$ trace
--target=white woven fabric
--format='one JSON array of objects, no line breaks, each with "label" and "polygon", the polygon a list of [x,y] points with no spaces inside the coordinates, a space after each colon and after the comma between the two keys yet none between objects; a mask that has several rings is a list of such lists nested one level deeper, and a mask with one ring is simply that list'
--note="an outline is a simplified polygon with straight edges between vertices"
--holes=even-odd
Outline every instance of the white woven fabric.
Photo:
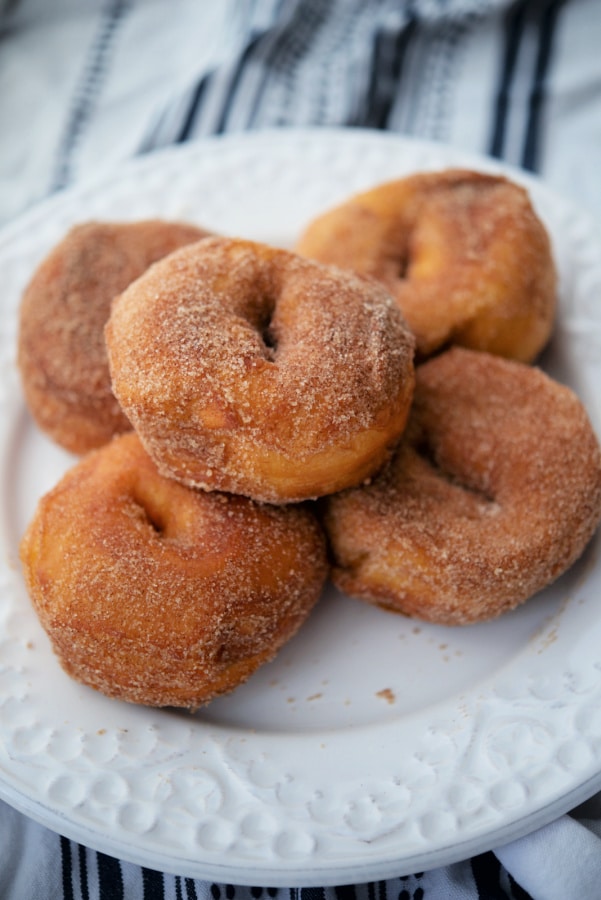
[{"label": "white woven fabric", "polygon": [[598,0],[518,0],[348,0],[202,0],[89,0],[84,4],[71,0],[5,0],[0,23],[0,223],[5,222],[52,191],[113,166],[135,154],[212,133],[276,126],[340,125],[380,127],[496,156],[539,172],[548,183],[601,219],[601,184],[595,163],[601,143],[601,56],[597,51],[601,30]]}]

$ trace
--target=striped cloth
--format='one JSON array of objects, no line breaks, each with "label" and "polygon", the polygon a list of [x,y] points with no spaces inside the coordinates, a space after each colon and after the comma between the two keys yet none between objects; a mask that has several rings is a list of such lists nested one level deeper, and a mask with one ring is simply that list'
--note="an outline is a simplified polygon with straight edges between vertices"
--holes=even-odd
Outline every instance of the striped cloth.
[{"label": "striped cloth", "polygon": [[329,0],[86,0],[0,0],[0,175],[0,224],[53,191],[112,167],[131,156],[207,135],[278,126],[357,126],[387,129],[498,157],[543,175],[547,183],[601,219],[601,183],[593,161],[601,138],[601,60],[596,48],[601,34],[600,0]]},{"label": "striped cloth", "polygon": [[54,834],[0,802],[0,897],[4,900],[598,900],[601,893],[601,797],[597,796],[569,816],[564,816],[547,826],[496,851],[490,851],[452,865],[378,882],[322,888],[276,888],[212,883],[156,871],[118,860]]},{"label": "striped cloth", "polygon": [[[6,222],[56,190],[109,170],[132,156],[208,135],[272,127],[309,126],[370,127],[446,143],[467,151],[490,154],[542,175],[547,183],[601,220],[601,180],[598,173],[601,130],[601,3],[595,0],[229,0],[0,0],[0,224]],[[147,870],[109,857],[52,833],[0,802],[0,900],[119,900],[269,900],[452,900],[456,899],[593,900],[601,896],[601,800],[595,797],[587,806],[504,848],[446,867],[382,882],[333,888],[277,889],[212,884]]]}]

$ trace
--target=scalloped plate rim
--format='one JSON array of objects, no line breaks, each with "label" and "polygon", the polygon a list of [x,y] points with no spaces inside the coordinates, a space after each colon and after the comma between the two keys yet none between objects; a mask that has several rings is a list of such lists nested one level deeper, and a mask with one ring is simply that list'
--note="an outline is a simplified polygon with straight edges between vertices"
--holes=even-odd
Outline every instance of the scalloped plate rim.
[{"label": "scalloped plate rim", "polygon": [[[204,859],[193,858],[182,850],[157,857],[155,848],[134,841],[125,843],[96,827],[74,820],[40,796],[32,796],[20,790],[17,779],[11,780],[10,767],[14,760],[1,749],[0,796],[13,806],[40,823],[98,849],[141,864],[192,877],[209,878],[240,884],[268,883],[277,886],[340,884],[398,875],[455,861],[475,852],[497,846],[540,826],[594,793],[601,785],[601,757],[596,761],[597,771],[578,781],[558,796],[551,795],[523,815],[509,815],[501,825],[452,840],[433,841],[429,849],[406,856],[391,856],[390,848],[378,856],[378,850],[358,864],[349,860],[309,859],[310,874],[294,857],[275,865],[259,858],[245,860],[242,853],[232,864],[230,852],[210,854]],[[461,165],[504,173],[527,185],[546,203],[561,210],[561,216],[574,216],[586,234],[593,226],[584,214],[555,194],[535,177],[498,161],[427,141],[417,141],[389,133],[336,129],[303,129],[292,131],[282,129],[208,139],[158,152],[126,162],[120,167],[47,199],[24,214],[0,232],[0,261],[4,260],[12,245],[25,239],[35,223],[45,223],[71,209],[76,211],[82,199],[117,184],[125,184],[133,176],[171,166],[175,161],[189,164],[205,152],[208,168],[219,169],[222,164],[221,150],[235,156],[265,152],[269,161],[269,144],[274,151],[294,154],[294,142],[315,142],[317,147],[374,146],[386,154],[390,151],[405,153],[414,161],[422,152],[440,160],[439,165]]]}]

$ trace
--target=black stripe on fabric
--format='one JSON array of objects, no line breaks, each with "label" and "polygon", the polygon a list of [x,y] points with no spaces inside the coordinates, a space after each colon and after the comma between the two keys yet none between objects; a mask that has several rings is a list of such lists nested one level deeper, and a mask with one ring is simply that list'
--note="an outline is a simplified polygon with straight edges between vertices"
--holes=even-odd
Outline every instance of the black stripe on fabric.
[{"label": "black stripe on fabric", "polygon": [[13,29],[12,23],[6,20],[15,13],[17,8],[20,3],[20,0],[4,0],[4,2],[0,4],[0,39],[1,39],[9,35]]},{"label": "black stripe on fabric", "polygon": [[235,68],[230,81],[227,97],[221,111],[220,116],[215,131],[218,135],[225,131],[227,120],[233,100],[240,83],[243,72],[253,55],[263,36],[263,34],[253,36],[245,48]]},{"label": "black stripe on fabric", "polygon": [[124,888],[120,862],[116,859],[99,852],[97,854],[97,861],[99,892],[99,900],[124,900]]},{"label": "black stripe on fabric", "polygon": [[257,35],[249,45],[240,60],[230,84],[229,94],[223,109],[217,128],[218,133],[225,132],[230,111],[241,86],[245,70],[253,63],[258,64],[263,71],[263,76],[251,102],[246,103],[251,108],[246,123],[246,128],[251,128],[257,119],[266,87],[275,74],[281,77],[286,73],[290,73],[298,62],[314,44],[316,34],[327,20],[329,9],[321,0],[312,0],[311,3],[297,4],[288,20],[276,25],[269,31]]},{"label": "black stripe on fabric", "polygon": [[181,881],[181,877],[176,875],[175,880],[175,894],[176,900],[183,900],[182,888]]},{"label": "black stripe on fabric", "polygon": [[0,10],[0,13],[4,13],[8,14],[14,12],[19,4],[20,4],[20,0],[3,0],[2,6]]},{"label": "black stripe on fabric", "polygon": [[367,91],[367,107],[362,121],[356,124],[377,129],[386,129],[402,75],[404,63],[409,45],[414,35],[417,25],[417,20],[414,14],[410,13],[408,18],[396,32],[382,29],[376,31],[369,85]]},{"label": "black stripe on fabric", "polygon": [[311,887],[309,888],[302,888],[300,892],[300,900],[325,900],[325,889],[320,887]]},{"label": "black stripe on fabric", "polygon": [[[183,123],[179,132],[174,139],[175,143],[182,143],[189,140],[195,123],[214,73],[206,73],[197,84],[192,95],[190,104],[183,119]],[[225,122],[234,93],[242,75],[242,71],[262,35],[257,33],[249,42],[236,66],[231,78],[225,105],[221,112],[219,122],[215,130],[218,134],[224,130]]]},{"label": "black stripe on fabric", "polygon": [[524,28],[527,8],[530,0],[521,0],[510,8],[505,20],[504,35],[504,49],[503,62],[497,91],[494,116],[491,136],[489,144],[489,153],[499,159],[503,156],[510,101],[511,86],[514,76],[519,47]]},{"label": "black stripe on fabric", "polygon": [[[291,66],[289,59],[298,60],[298,54],[291,46],[286,31],[290,32],[293,37],[302,32],[302,27],[306,28],[308,19],[312,17],[311,8],[300,20],[294,15],[287,28],[276,28],[271,35],[270,43],[263,54],[261,62],[263,73],[260,84],[256,90],[247,121],[246,127],[251,128],[255,125],[261,108],[261,102],[272,79],[274,71],[290,70]],[[321,12],[325,11],[321,7]]]},{"label": "black stripe on fabric", "polygon": [[185,878],[184,883],[186,891],[186,896],[187,900],[198,900],[197,892],[193,878]]},{"label": "black stripe on fabric", "polygon": [[88,870],[87,863],[87,852],[85,847],[81,843],[78,847],[79,871],[79,879],[81,896],[81,900],[89,900]]},{"label": "black stripe on fabric", "polygon": [[52,186],[54,190],[64,187],[70,179],[73,152],[90,118],[96,100],[98,96],[103,76],[106,71],[108,57],[118,26],[129,6],[129,0],[114,0],[102,15],[99,29],[92,43],[87,58],[82,79],[77,89],[75,98],[59,150],[59,154]]},{"label": "black stripe on fabric", "polygon": [[489,852],[476,856],[471,859],[471,866],[475,884],[479,900],[507,900],[507,896],[500,883],[501,865],[495,854],[490,851]]},{"label": "black stripe on fabric", "polygon": [[[425,892],[423,887],[419,885],[415,887],[412,886],[413,882],[422,878],[424,873],[420,872],[412,875],[400,876],[400,882],[403,883],[411,882],[412,883],[410,887],[404,887],[397,895],[396,900],[424,900],[425,896]],[[384,896],[386,897],[387,893],[387,889],[385,888]],[[386,887],[387,883],[382,882]]]},{"label": "black stripe on fabric", "polygon": [[508,877],[509,884],[511,892],[512,900],[533,900],[532,896],[517,883],[510,873],[507,873]]},{"label": "black stripe on fabric", "polygon": [[[245,85],[245,75],[254,67],[260,68],[263,74],[257,85],[245,100],[244,105],[248,110],[244,127],[251,128],[255,125],[267,87],[274,80],[274,73],[281,78],[286,71],[290,72],[299,59],[313,46],[316,32],[326,20],[329,12],[328,6],[317,0],[307,5],[281,0],[271,28],[255,29],[242,53],[229,74],[216,124],[210,129],[212,133],[220,134],[226,132],[233,107]],[[195,128],[210,88],[218,85],[213,71],[204,75],[195,87],[188,107],[182,119],[182,124],[174,139],[177,144],[189,140]],[[287,6],[291,7],[291,13],[279,13]]]},{"label": "black stripe on fabric", "polygon": [[72,855],[71,842],[61,835],[60,839],[62,880],[63,896],[64,900],[73,900],[74,896],[72,880]]},{"label": "black stripe on fabric", "polygon": [[212,73],[206,73],[200,80],[196,86],[192,95],[191,101],[184,117],[183,123],[179,132],[174,139],[174,143],[181,143],[188,140],[199,109],[202,103],[203,98],[206,92],[207,86],[212,76]]},{"label": "black stripe on fabric", "polygon": [[543,109],[546,95],[546,80],[552,56],[554,38],[559,12],[565,0],[552,0],[546,6],[540,23],[539,44],[533,83],[529,99],[529,109],[528,120],[522,158],[522,164],[525,169],[535,172],[540,168],[539,148]]},{"label": "black stripe on fabric", "polygon": [[163,873],[148,869],[143,867],[141,871],[142,875],[143,895],[144,900],[164,900],[165,897]]},{"label": "black stripe on fabric", "polygon": [[356,888],[352,885],[343,886],[335,887],[335,892],[336,900],[356,900]]}]

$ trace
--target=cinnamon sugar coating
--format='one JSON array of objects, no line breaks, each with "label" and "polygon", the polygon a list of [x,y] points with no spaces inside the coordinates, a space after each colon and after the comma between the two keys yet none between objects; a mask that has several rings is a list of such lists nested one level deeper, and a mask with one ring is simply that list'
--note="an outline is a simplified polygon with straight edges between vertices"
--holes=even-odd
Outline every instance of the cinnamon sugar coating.
[{"label": "cinnamon sugar coating", "polygon": [[73,227],[37,268],[24,293],[21,304],[18,343],[18,361],[27,404],[39,427],[61,446],[78,454],[103,444],[115,434],[129,430],[131,426],[112,393],[104,337],[104,326],[109,316],[112,299],[156,261],[182,245],[201,239],[207,232],[192,225],[154,220],[127,223],[90,222]]},{"label": "cinnamon sugar coating", "polygon": [[31,600],[65,670],[76,679],[113,697],[141,704],[195,708],[245,681],[260,665],[271,659],[304,621],[320,595],[327,571],[324,536],[312,512],[304,506],[272,507],[225,494],[197,492],[162,477],[132,432],[85,456],[40,502],[21,543],[21,559]]},{"label": "cinnamon sugar coating", "polygon": [[344,267],[380,280],[393,294],[417,340],[417,354],[420,361],[452,343],[531,363],[549,340],[555,318],[557,277],[548,232],[532,206],[526,190],[506,178],[465,170],[451,169],[429,173],[420,173],[378,186],[358,195],[313,220],[299,240],[295,249],[304,256]]},{"label": "cinnamon sugar coating", "polygon": [[404,428],[414,387],[414,341],[392,297],[377,283],[304,259],[287,251],[240,239],[211,238],[176,252],[149,270],[115,300],[106,332],[113,390],[159,470],[190,486],[233,492],[271,503],[295,502],[326,494],[362,481],[381,467]]},{"label": "cinnamon sugar coating", "polygon": [[599,444],[581,402],[570,389],[555,382],[536,368],[472,350],[453,348],[418,367],[415,400],[406,432],[390,465],[369,485],[327,499],[323,521],[331,544],[334,581],[343,592],[407,615],[443,624],[462,624],[493,618],[523,602],[562,574],[581,554],[601,519],[601,459]]}]

